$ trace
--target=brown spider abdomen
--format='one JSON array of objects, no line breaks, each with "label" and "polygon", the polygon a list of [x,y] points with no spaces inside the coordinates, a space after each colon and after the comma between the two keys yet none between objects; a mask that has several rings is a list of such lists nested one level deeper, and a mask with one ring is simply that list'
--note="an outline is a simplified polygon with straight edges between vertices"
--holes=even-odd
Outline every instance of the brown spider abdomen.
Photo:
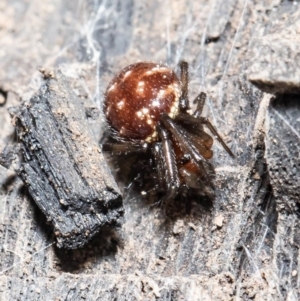
[{"label": "brown spider abdomen", "polygon": [[104,105],[104,111],[107,120],[111,127],[116,130],[121,137],[132,139],[137,139],[149,142],[157,140],[157,134],[156,127],[162,113],[166,113],[173,119],[178,113],[179,100],[181,91],[180,86],[180,82],[175,73],[165,65],[146,62],[141,62],[125,67],[110,83],[106,91]]}]

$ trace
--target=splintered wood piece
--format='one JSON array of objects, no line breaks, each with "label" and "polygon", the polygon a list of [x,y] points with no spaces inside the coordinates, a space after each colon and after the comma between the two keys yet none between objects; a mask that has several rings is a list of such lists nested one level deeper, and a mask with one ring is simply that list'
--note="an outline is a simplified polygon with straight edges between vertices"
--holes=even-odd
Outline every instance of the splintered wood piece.
[{"label": "splintered wood piece", "polygon": [[10,110],[20,143],[24,159],[20,172],[20,176],[28,187],[29,192],[38,206],[44,213],[54,227],[58,247],[74,249],[84,245],[104,226],[119,226],[123,215],[122,196],[106,163],[99,147],[88,125],[83,105],[67,83],[63,76],[59,73],[56,78],[49,78],[40,89],[37,95],[33,96],[28,103]]}]

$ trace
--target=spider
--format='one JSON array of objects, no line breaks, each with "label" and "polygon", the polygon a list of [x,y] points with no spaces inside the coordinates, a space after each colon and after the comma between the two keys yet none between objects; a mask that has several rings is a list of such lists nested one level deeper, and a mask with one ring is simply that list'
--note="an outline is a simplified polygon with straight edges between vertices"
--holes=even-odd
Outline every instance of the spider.
[{"label": "spider", "polygon": [[162,195],[160,203],[168,203],[178,196],[182,191],[192,191],[207,198],[212,199],[214,195],[214,188],[213,184],[214,170],[209,160],[213,155],[212,149],[213,139],[204,129],[205,125],[232,158],[234,155],[207,118],[201,116],[207,95],[202,92],[195,98],[196,109],[193,113],[189,114],[188,83],[188,63],[183,60],[180,64],[180,81],[175,73],[165,65],[148,62],[141,62],[127,66],[116,75],[109,84],[105,93],[104,106],[104,112],[109,128],[109,137],[104,139],[103,150],[118,155],[130,154],[134,153],[144,155],[149,158],[150,166],[155,172],[156,188]]}]

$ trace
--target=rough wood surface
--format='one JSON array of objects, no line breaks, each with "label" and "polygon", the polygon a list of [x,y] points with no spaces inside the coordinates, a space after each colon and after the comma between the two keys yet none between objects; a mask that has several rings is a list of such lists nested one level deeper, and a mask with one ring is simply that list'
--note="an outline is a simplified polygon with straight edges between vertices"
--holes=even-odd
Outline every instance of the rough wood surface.
[{"label": "rough wood surface", "polygon": [[[295,1],[280,0],[254,1],[239,0],[233,1],[192,1],[188,0],[168,1],[109,1],[1,0],[0,5],[0,121],[0,149],[14,142],[14,131],[7,109],[29,99],[40,87],[42,80],[37,68],[41,66],[49,70],[59,68],[68,80],[71,87],[89,108],[100,107],[105,88],[113,75],[126,65],[142,60],[161,61],[176,69],[181,58],[187,60],[191,67],[190,95],[192,99],[201,89],[210,96],[204,111],[237,156],[233,161],[215,142],[213,162],[216,168],[216,197],[211,212],[204,211],[200,206],[193,206],[190,214],[171,220],[157,207],[151,207],[140,198],[139,191],[124,190],[125,223],[120,231],[103,230],[84,248],[71,251],[62,251],[53,244],[54,239],[44,216],[31,200],[14,170],[17,163],[8,169],[0,166],[1,197],[0,226],[0,300],[264,300],[298,300],[300,295],[299,240],[299,154],[300,110],[297,96],[272,96],[257,89],[248,80],[256,72],[255,79],[263,89],[268,87],[270,77],[275,87],[278,83],[285,88],[271,91],[290,91],[288,83],[299,77],[300,68],[293,68],[290,58],[297,58],[298,47],[292,46],[288,53],[278,51],[283,37],[279,34],[274,42],[276,64],[261,64],[253,59],[258,47],[256,41],[263,41],[278,31],[293,27],[300,14],[299,4]],[[101,115],[97,120],[89,119],[90,128],[100,140],[103,120]]]},{"label": "rough wood surface", "polygon": [[84,246],[103,226],[112,227],[120,226],[123,213],[121,193],[111,173],[99,146],[91,133],[88,124],[84,106],[66,82],[65,78],[58,72],[53,78],[48,78],[39,90],[37,94],[32,97],[29,102],[9,109],[19,142],[15,148],[21,147],[22,154],[19,174],[35,202],[46,216],[48,221],[53,225],[58,247],[69,248],[73,249]]}]

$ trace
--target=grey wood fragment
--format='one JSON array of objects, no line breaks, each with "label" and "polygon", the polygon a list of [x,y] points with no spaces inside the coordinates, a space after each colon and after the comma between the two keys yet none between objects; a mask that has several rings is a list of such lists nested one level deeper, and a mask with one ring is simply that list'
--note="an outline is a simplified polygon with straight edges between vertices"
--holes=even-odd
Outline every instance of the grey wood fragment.
[{"label": "grey wood fragment", "polygon": [[291,93],[300,93],[300,40],[298,35],[288,37],[283,34],[276,34],[267,36],[261,39],[256,40],[254,43],[252,60],[248,78],[252,83],[265,92],[276,94]]},{"label": "grey wood fragment", "polygon": [[299,37],[300,23],[299,19],[300,13],[296,13],[291,17],[291,21],[289,26],[281,28],[273,28],[270,34],[265,34],[264,36],[253,40],[251,50],[249,54],[250,62],[249,61],[248,80],[263,91],[274,94],[292,93],[296,94],[300,92],[300,39]]}]

